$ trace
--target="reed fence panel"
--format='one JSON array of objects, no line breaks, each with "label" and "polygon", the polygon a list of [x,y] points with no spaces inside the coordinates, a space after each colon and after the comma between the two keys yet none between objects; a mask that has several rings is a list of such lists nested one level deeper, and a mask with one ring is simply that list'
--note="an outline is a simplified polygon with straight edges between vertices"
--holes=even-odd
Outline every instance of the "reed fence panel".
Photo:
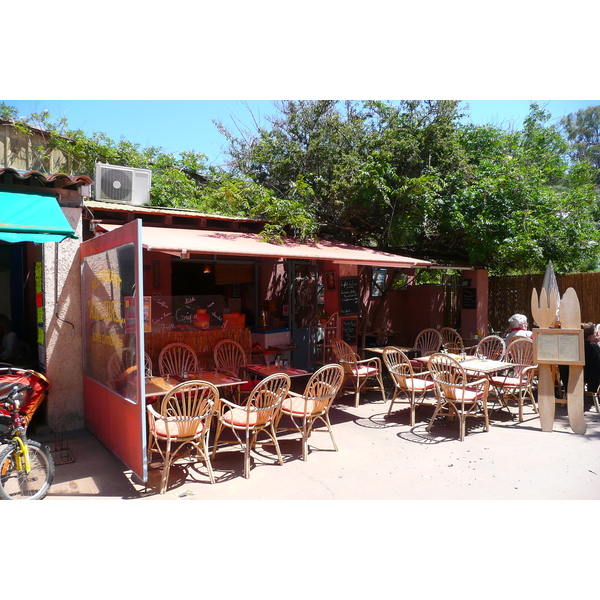
[{"label": "reed fence panel", "polygon": [[[530,307],[532,291],[534,287],[540,293],[543,281],[543,275],[522,275],[520,276],[502,276],[489,278],[489,326],[492,331],[503,332],[507,329],[509,317],[516,312],[527,316],[531,327],[533,322]],[[562,296],[570,286],[576,291],[580,304],[582,322],[589,322],[600,323],[600,272],[595,273],[574,273],[556,276],[559,291]]]}]

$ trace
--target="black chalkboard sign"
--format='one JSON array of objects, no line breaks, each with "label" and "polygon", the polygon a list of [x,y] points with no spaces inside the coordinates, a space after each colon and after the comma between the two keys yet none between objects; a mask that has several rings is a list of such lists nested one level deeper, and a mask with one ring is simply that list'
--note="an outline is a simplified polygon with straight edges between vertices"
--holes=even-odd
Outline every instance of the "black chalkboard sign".
[{"label": "black chalkboard sign", "polygon": [[462,309],[477,309],[476,296],[476,288],[462,288]]},{"label": "black chalkboard sign", "polygon": [[198,308],[206,309],[210,317],[210,326],[222,326],[223,322],[223,311],[225,304],[223,296],[217,295],[202,295],[196,296],[191,295],[187,296],[172,296],[173,320],[174,325],[193,325],[193,319]]},{"label": "black chalkboard sign", "polygon": [[357,315],[359,311],[359,281],[357,277],[348,277],[339,279],[340,297],[340,316]]},{"label": "black chalkboard sign", "polygon": [[358,318],[352,318],[350,319],[342,319],[342,339],[347,343],[351,345],[357,345]]}]

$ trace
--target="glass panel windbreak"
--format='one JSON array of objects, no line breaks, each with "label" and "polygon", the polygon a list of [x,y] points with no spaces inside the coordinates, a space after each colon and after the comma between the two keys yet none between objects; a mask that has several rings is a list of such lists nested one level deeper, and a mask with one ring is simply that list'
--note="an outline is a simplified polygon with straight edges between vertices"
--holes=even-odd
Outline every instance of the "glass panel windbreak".
[{"label": "glass panel windbreak", "polygon": [[85,375],[110,388],[123,397],[137,403],[136,368],[137,363],[136,346],[135,256],[134,244],[128,243],[113,249],[98,253],[83,259],[82,280],[84,315],[84,371]]}]

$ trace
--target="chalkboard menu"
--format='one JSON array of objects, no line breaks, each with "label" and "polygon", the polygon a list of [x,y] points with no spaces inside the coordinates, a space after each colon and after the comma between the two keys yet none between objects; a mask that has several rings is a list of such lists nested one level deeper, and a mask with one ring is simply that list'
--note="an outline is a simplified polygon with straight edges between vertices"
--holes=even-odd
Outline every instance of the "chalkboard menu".
[{"label": "chalkboard menu", "polygon": [[357,332],[358,318],[351,318],[349,319],[342,319],[342,339],[347,343],[351,345],[357,345]]},{"label": "chalkboard menu", "polygon": [[340,316],[357,315],[359,311],[359,281],[357,277],[348,277],[339,279],[340,297]]},{"label": "chalkboard menu", "polygon": [[476,288],[462,288],[462,309],[477,309],[476,298]]},{"label": "chalkboard menu", "polygon": [[223,327],[223,312],[226,305],[222,295],[209,295],[191,296],[152,297],[151,319],[152,331],[169,330],[176,327],[193,329],[195,316],[197,309],[202,308],[206,310],[210,317],[210,327]]}]

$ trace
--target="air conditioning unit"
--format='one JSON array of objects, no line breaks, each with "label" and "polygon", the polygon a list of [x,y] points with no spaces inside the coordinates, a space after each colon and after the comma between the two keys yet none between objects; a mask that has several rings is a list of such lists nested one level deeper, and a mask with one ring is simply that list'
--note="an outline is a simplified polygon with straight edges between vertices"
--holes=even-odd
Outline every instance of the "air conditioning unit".
[{"label": "air conditioning unit", "polygon": [[95,200],[121,202],[136,205],[143,205],[148,203],[150,198],[149,194],[151,183],[151,170],[96,163],[95,178]]}]

